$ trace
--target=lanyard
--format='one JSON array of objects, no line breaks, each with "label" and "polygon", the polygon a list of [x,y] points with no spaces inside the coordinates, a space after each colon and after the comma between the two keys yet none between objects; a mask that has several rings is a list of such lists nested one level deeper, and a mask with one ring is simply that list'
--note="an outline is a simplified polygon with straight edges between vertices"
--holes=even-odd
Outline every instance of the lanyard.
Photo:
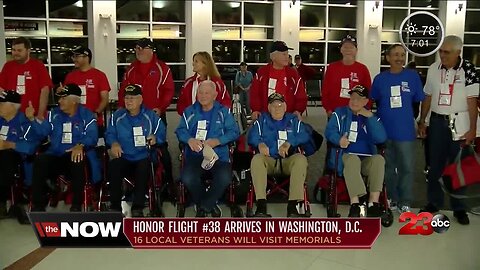
[{"label": "lanyard", "polygon": [[[459,69],[455,70],[454,78],[452,84],[447,84],[449,85],[449,89],[450,95],[453,95],[454,86],[458,71],[458,70]],[[441,83],[442,85],[446,83],[446,72],[442,67],[441,79]]]}]

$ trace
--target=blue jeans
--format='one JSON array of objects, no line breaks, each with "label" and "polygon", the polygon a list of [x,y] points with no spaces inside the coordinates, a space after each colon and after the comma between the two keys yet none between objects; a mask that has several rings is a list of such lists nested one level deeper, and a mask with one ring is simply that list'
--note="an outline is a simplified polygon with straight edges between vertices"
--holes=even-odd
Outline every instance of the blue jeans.
[{"label": "blue jeans", "polygon": [[[461,141],[453,141],[451,132],[448,126],[448,120],[440,117],[432,113],[430,120],[429,131],[427,139],[429,142],[429,147],[430,169],[428,175],[428,183],[427,192],[428,202],[439,208],[443,207],[444,203],[444,193],[438,180],[441,176],[446,165],[453,162],[460,149]],[[453,211],[465,210],[465,206],[464,201],[450,197],[451,206]],[[465,194],[465,188],[461,188],[455,191],[455,194],[459,194],[461,195]]]},{"label": "blue jeans", "polygon": [[[211,211],[218,201],[223,195],[225,190],[230,184],[232,180],[232,172],[230,163],[221,161],[217,161],[209,171],[204,170],[201,166],[203,159],[200,155],[195,157],[190,157],[186,160],[185,165],[182,171],[181,181],[182,181],[188,190],[193,202],[206,211]],[[206,188],[202,180],[202,175],[210,171],[213,178],[207,193]]]},{"label": "blue jeans", "polygon": [[415,141],[397,141],[387,140],[385,152],[385,175],[388,197],[393,201],[397,202],[401,206],[410,206],[412,199],[412,185],[414,177],[414,166],[415,162],[414,145]]}]

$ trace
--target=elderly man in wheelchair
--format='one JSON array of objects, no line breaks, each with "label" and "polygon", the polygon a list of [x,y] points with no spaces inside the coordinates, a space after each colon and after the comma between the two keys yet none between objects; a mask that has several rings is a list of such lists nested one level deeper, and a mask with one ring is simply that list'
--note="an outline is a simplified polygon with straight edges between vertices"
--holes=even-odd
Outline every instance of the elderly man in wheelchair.
[{"label": "elderly man in wheelchair", "polygon": [[125,107],[116,111],[112,116],[105,134],[106,140],[106,144],[111,147],[110,150],[111,161],[109,163],[110,197],[111,205],[109,210],[121,212],[122,184],[124,178],[133,174],[135,182],[133,203],[131,212],[133,217],[143,217],[143,209],[145,205],[145,195],[147,190],[149,178],[154,176],[151,175],[149,152],[146,145],[152,146],[166,142],[166,129],[163,123],[153,110],[148,109],[142,105],[143,100],[142,95],[142,88],[138,85],[130,85],[125,88]]},{"label": "elderly man in wheelchair", "polygon": [[[186,145],[184,160],[184,166],[181,173],[181,180],[188,190],[192,200],[196,205],[196,217],[205,217],[210,214],[214,217],[221,217],[221,210],[217,203],[232,180],[232,171],[230,161],[229,144],[235,142],[239,136],[239,130],[234,118],[229,109],[225,107],[216,101],[217,92],[215,89],[215,84],[211,80],[207,80],[200,83],[198,87],[197,97],[197,101],[185,110],[176,132],[179,142]],[[213,178],[207,192],[201,177],[210,170]]]},{"label": "elderly man in wheelchair", "polygon": [[[349,105],[336,109],[329,121],[326,128],[325,135],[328,141],[338,147],[332,147],[329,157],[328,166],[337,170],[337,172],[343,172],[347,188],[350,198],[351,208],[350,206],[349,217],[360,217],[361,211],[359,198],[367,194],[365,185],[362,175],[366,176],[370,190],[368,201],[367,216],[372,217],[380,217],[382,213],[382,209],[379,203],[379,197],[383,187],[385,163],[385,161],[382,155],[377,154],[376,145],[386,142],[386,132],[380,120],[370,111],[365,108],[368,102],[368,90],[361,85],[357,85],[349,92],[350,96]],[[337,156],[336,151],[340,152]]]},{"label": "elderly man in wheelchair", "polygon": [[[36,157],[33,167],[32,190],[32,211],[45,211],[46,199],[45,184],[47,179],[56,179],[58,175],[65,173],[67,177],[71,182],[73,195],[70,212],[80,212],[82,203],[82,193],[87,175],[87,158],[91,161],[91,157],[95,156],[94,148],[98,140],[98,132],[95,115],[82,105],[81,106],[80,99],[82,93],[81,89],[75,84],[67,84],[55,94],[59,97],[59,107],[52,109],[44,121],[34,117],[34,108],[30,105],[26,110],[25,115],[31,121],[32,127],[32,131],[42,138],[50,137],[50,145],[46,152]],[[95,168],[98,166],[91,166]]]},{"label": "elderly man in wheelchair", "polygon": [[286,113],[286,104],[284,96],[278,93],[273,93],[268,98],[268,113],[262,113],[259,119],[255,122],[249,132],[248,139],[248,143],[258,151],[251,161],[251,173],[257,202],[255,216],[258,217],[271,217],[267,212],[266,190],[267,186],[267,176],[273,174],[290,175],[289,198],[287,209],[287,217],[301,217],[297,209],[297,203],[304,200],[304,183],[306,178],[308,162],[305,156],[297,151],[300,145],[304,144],[309,140],[309,136],[305,129],[303,122],[299,121],[297,116],[290,113]]},{"label": "elderly man in wheelchair", "polygon": [[[32,173],[26,163],[27,155],[32,155],[38,143],[38,138],[34,132],[30,132],[31,126],[30,122],[20,110],[21,97],[16,91],[4,91],[0,96],[0,164],[0,219],[7,217],[6,201],[9,197],[10,187],[13,184],[20,169],[24,168],[24,184],[28,186],[31,184],[31,180],[28,176]],[[28,221],[23,205],[15,205],[20,212],[18,218],[21,223]],[[13,197],[12,202],[16,199]],[[22,204],[28,202],[24,201]]]}]

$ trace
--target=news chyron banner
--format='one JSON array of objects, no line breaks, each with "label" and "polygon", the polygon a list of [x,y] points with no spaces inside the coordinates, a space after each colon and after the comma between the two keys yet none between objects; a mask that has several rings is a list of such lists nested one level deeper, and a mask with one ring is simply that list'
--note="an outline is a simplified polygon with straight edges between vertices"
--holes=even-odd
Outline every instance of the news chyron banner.
[{"label": "news chyron banner", "polygon": [[200,218],[124,218],[118,213],[31,213],[30,217],[33,227],[42,246],[59,247],[131,247],[141,249],[175,249],[179,248],[202,249],[272,249],[287,248],[310,249],[334,249],[351,248],[366,249],[371,248],[380,233],[381,228],[380,219],[371,218],[347,219],[337,218],[333,219],[315,218],[292,219],[280,218],[259,219],[251,218],[224,218],[216,219]]}]

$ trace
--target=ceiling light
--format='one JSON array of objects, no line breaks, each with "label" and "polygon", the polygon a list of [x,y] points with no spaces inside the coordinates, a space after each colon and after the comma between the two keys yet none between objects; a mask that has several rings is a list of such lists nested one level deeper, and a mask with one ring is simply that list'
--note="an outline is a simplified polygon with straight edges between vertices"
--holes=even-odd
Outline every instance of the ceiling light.
[{"label": "ceiling light", "polygon": [[165,1],[153,1],[152,6],[153,4],[153,8],[159,9],[164,8],[166,4]]},{"label": "ceiling light", "polygon": [[236,8],[240,7],[241,4],[238,2],[231,2],[229,3],[231,8]]},{"label": "ceiling light", "polygon": [[83,4],[82,0],[80,0],[76,2],[75,1],[74,6],[81,8],[83,8]]}]

